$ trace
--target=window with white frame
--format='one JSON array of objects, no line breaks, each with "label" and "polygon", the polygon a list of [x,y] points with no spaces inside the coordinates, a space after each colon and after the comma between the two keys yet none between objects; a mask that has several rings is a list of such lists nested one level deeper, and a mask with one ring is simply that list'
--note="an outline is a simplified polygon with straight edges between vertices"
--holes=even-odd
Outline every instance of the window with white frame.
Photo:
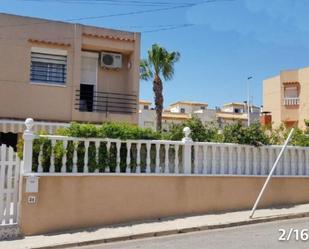
[{"label": "window with white frame", "polygon": [[50,84],[63,85],[66,83],[67,65],[67,58],[66,51],[53,49],[44,49],[40,48],[36,49],[33,48],[31,52],[31,63],[30,78],[31,82],[36,83],[45,83]]}]

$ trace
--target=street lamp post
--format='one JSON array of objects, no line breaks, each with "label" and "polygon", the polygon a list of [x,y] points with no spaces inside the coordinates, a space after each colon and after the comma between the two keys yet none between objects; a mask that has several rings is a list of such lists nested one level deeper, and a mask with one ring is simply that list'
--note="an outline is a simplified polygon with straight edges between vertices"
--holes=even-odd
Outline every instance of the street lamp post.
[{"label": "street lamp post", "polygon": [[248,127],[249,127],[251,122],[250,117],[250,83],[249,81],[254,77],[250,76],[247,79],[247,117]]}]

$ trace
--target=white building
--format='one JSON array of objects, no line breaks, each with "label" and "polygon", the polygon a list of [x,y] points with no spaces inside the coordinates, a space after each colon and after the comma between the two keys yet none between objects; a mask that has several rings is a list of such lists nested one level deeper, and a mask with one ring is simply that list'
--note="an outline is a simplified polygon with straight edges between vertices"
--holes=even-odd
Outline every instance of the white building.
[{"label": "white building", "polygon": [[197,111],[206,110],[208,106],[208,104],[203,102],[199,102],[181,101],[177,101],[179,102],[172,103],[167,109],[174,113],[189,113],[191,114]]},{"label": "white building", "polygon": [[[236,102],[231,102],[233,103],[228,103],[223,105],[222,107],[217,109],[217,120],[220,128],[222,128],[226,125],[235,123],[239,123],[244,126],[248,126],[248,115],[247,108],[248,108],[246,103]],[[250,124],[257,123],[259,123],[260,118],[261,108],[257,106],[251,104],[250,109]]]},{"label": "white building", "polygon": [[[248,126],[248,118],[247,107],[246,103],[235,102],[224,104],[221,108],[213,109],[208,109],[208,104],[203,102],[178,101],[170,105],[167,109],[163,111],[162,116],[162,128],[164,131],[168,131],[171,124],[178,124],[195,117],[199,118],[203,124],[209,124],[211,123],[218,124],[219,128],[222,128],[228,124],[239,123],[244,126]],[[139,126],[142,127],[156,129],[156,114],[155,110],[151,106],[152,103],[150,101],[140,100],[139,111]],[[250,108],[250,124],[258,123],[260,118],[261,108],[257,106],[253,105]]]},{"label": "white building", "polygon": [[153,104],[149,101],[144,100],[140,100],[139,103],[139,127],[156,129],[156,113],[154,109],[155,108],[151,108],[151,104]]},{"label": "white building", "polygon": [[[168,131],[171,124],[179,124],[188,120],[195,116],[202,120],[203,124],[204,123],[216,122],[216,111],[211,109],[207,109],[208,105],[207,103],[197,102],[182,101],[178,101],[178,102],[171,104],[167,109],[163,111],[162,116],[162,128],[164,131]],[[156,129],[156,114],[155,109],[151,107],[151,101],[140,100],[139,109],[139,125],[140,127]]]}]

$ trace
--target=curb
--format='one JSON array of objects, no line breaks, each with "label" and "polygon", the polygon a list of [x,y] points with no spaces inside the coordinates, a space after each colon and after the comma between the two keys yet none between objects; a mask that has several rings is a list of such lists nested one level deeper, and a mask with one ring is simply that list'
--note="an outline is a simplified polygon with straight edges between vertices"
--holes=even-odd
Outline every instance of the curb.
[{"label": "curb", "polygon": [[61,249],[65,248],[85,246],[90,245],[103,244],[107,243],[125,241],[145,238],[156,237],[179,234],[184,233],[188,233],[200,231],[210,230],[240,226],[270,222],[274,221],[285,220],[300,218],[309,217],[309,212],[302,213],[298,213],[286,215],[268,217],[266,218],[260,218],[235,222],[224,224],[209,225],[193,227],[186,228],[180,229],[174,229],[163,231],[144,233],[122,236],[111,238],[98,239],[94,240],[61,244],[56,244],[48,246],[38,247],[33,247],[33,249]]}]

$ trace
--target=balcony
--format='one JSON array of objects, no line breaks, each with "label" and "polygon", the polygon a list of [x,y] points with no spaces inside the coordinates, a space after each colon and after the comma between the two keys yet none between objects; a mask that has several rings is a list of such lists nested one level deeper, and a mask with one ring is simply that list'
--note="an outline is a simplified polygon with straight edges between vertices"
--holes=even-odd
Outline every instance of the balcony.
[{"label": "balcony", "polygon": [[299,105],[299,97],[285,97],[283,100],[283,105],[288,106],[295,106]]},{"label": "balcony", "polygon": [[84,91],[76,90],[75,99],[75,109],[84,112],[112,113],[127,114],[132,114],[137,112],[137,95],[131,94],[120,93],[104,92],[88,91]]}]

